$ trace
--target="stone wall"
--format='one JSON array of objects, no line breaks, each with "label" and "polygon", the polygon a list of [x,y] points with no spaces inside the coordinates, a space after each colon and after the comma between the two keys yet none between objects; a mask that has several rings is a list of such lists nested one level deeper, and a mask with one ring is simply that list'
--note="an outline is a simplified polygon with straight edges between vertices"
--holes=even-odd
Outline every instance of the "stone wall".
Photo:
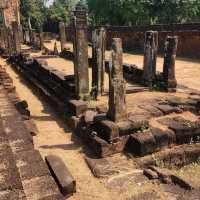
[{"label": "stone wall", "polygon": [[[107,31],[107,47],[110,48],[111,44],[112,38],[117,37],[121,38],[123,43],[123,47],[124,51],[132,51],[136,52],[143,53],[144,49],[144,44],[145,32],[149,30],[155,30],[159,31],[159,36],[158,38],[159,42],[159,46],[158,53],[162,55],[164,48],[164,42],[167,35],[177,35],[179,38],[179,42],[178,46],[177,55],[183,57],[200,58],[200,23],[194,23],[192,24],[179,24],[165,25],[143,26],[126,27],[114,26],[105,27]],[[67,39],[72,41],[73,33],[70,27],[67,27],[66,30]],[[92,35],[91,33],[92,29],[90,28],[88,32],[89,41],[91,42]]]},{"label": "stone wall", "polygon": [[11,26],[12,22],[13,21],[17,21],[19,25],[20,23],[20,17],[19,4],[19,0],[8,0],[7,2],[7,6],[4,10],[4,14],[5,22],[6,26]]}]

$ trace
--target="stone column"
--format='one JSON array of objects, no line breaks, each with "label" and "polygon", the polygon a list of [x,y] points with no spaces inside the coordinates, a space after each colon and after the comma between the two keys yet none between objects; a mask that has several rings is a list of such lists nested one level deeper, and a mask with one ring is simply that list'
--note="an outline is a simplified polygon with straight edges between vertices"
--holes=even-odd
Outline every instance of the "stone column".
[{"label": "stone column", "polygon": [[149,31],[145,33],[145,37],[144,52],[144,64],[143,80],[145,85],[151,87],[153,86],[153,83],[155,79],[156,71],[157,52],[158,48],[158,32],[156,31]]},{"label": "stone column", "polygon": [[60,22],[59,25],[59,30],[60,38],[61,48],[61,52],[65,49],[66,45],[66,37],[65,24],[62,22]]},{"label": "stone column", "polygon": [[87,96],[89,95],[89,82],[88,61],[88,49],[87,28],[87,13],[85,8],[84,8],[79,4],[78,3],[74,12],[73,20],[74,38],[73,46],[74,48],[74,67],[75,77],[76,93],[77,99],[83,99]]},{"label": "stone column", "polygon": [[176,36],[167,36],[165,43],[164,56],[164,57],[163,76],[165,84],[166,89],[169,91],[176,91],[177,83],[175,73],[175,65],[176,55],[178,43],[178,37]]},{"label": "stone column", "polygon": [[15,20],[14,22],[12,22],[13,37],[14,43],[14,52],[18,54],[19,53],[21,52],[21,43],[20,32],[18,24]]},{"label": "stone column", "polygon": [[1,48],[4,49],[6,48],[6,44],[5,31],[3,27],[0,29],[0,34],[1,44]]},{"label": "stone column", "polygon": [[40,49],[43,50],[44,46],[44,41],[43,32],[41,32],[39,33],[40,43]]},{"label": "stone column", "polygon": [[109,110],[107,114],[108,118],[113,121],[116,122],[123,121],[127,119],[126,97],[126,83],[123,77],[123,59],[122,42],[120,38],[114,38],[112,42],[112,66],[110,70],[110,73],[109,78],[110,76],[109,85]]},{"label": "stone column", "polygon": [[104,82],[105,64],[105,58],[106,40],[106,33],[104,28],[100,28],[102,29],[95,30],[93,31],[92,40],[93,45],[92,52],[92,57],[93,61],[92,66],[92,85],[94,91],[95,89],[96,97],[101,93],[102,95],[104,91]]},{"label": "stone column", "polygon": [[7,53],[10,55],[12,55],[13,52],[14,54],[14,46],[13,35],[11,30],[10,27],[7,27],[6,30],[7,43],[7,47],[6,52]]}]

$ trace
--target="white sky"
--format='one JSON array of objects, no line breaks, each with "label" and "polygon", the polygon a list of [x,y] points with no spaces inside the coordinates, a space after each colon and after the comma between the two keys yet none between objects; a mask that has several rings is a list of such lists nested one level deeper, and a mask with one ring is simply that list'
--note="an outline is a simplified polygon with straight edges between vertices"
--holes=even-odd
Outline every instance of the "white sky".
[{"label": "white sky", "polygon": [[52,4],[54,0],[48,0],[47,2],[47,6],[51,5]]}]

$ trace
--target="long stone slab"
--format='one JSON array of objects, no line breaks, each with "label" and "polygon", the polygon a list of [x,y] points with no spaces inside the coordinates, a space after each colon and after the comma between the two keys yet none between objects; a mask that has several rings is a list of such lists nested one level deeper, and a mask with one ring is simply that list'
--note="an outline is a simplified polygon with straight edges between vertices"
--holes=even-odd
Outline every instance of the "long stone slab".
[{"label": "long stone slab", "polygon": [[75,191],[76,193],[76,182],[75,180],[66,166],[63,162],[58,156],[50,155],[48,157],[47,155],[45,159],[49,168],[51,173],[58,185],[62,194],[67,195],[65,196],[72,195]]}]

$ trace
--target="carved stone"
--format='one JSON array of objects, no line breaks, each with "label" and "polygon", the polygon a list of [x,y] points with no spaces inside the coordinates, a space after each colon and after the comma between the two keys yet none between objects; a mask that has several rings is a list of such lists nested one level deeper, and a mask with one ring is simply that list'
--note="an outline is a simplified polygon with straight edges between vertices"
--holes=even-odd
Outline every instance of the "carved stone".
[{"label": "carved stone", "polygon": [[110,71],[109,90],[109,110],[107,114],[108,118],[113,121],[116,122],[122,121],[127,119],[126,97],[126,83],[124,79],[123,78],[123,69],[122,62],[123,64],[122,54],[123,56],[122,47],[122,42],[120,38],[114,38],[112,44],[112,68]]},{"label": "carved stone", "polygon": [[144,53],[144,67],[143,78],[144,84],[150,87],[152,87],[155,79],[156,69],[157,54],[158,46],[158,32],[156,31],[147,31],[145,35]]},{"label": "carved stone", "polygon": [[92,86],[94,91],[95,89],[96,97],[100,94],[103,94],[104,90],[104,83],[105,65],[105,58],[106,40],[106,33],[104,28],[100,28],[100,29],[93,31],[92,42],[93,43],[92,54],[93,61],[92,66]]},{"label": "carved stone", "polygon": [[62,52],[65,48],[66,44],[66,39],[65,24],[62,22],[60,22],[59,25],[60,41],[61,45],[61,50]]},{"label": "carved stone", "polygon": [[76,95],[77,99],[84,99],[89,93],[89,82],[88,61],[88,49],[87,28],[87,14],[86,9],[82,7],[78,4],[75,9],[73,19],[74,39],[74,44],[73,42],[74,50],[74,69],[75,75]]},{"label": "carved stone", "polygon": [[178,42],[178,37],[176,36],[167,36],[165,44],[164,55],[164,61],[163,72],[163,76],[166,88],[169,91],[176,91],[177,83],[175,73],[175,66],[176,54]]}]

